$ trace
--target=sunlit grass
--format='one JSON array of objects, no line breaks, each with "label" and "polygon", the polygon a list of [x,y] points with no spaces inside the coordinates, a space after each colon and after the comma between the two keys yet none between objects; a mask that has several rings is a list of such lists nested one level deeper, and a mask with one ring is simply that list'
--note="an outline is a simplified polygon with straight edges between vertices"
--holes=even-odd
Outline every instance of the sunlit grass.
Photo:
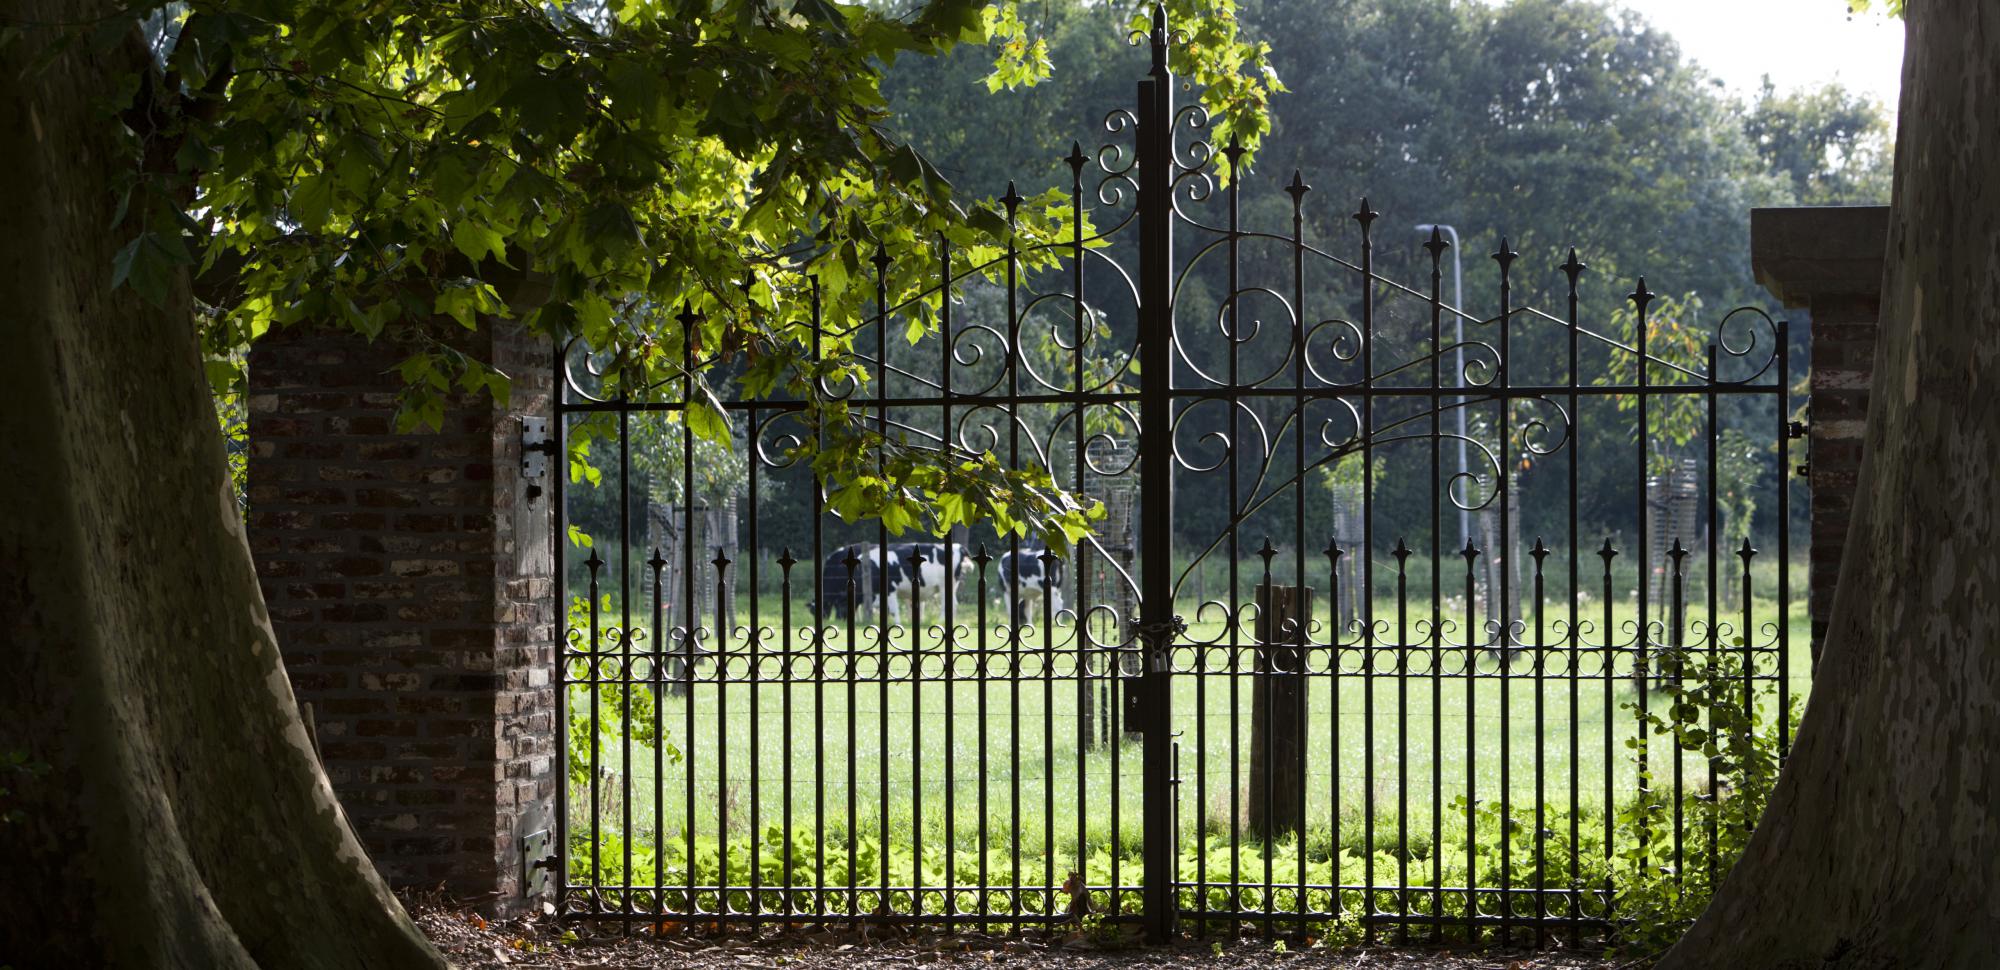
[{"label": "sunlit grass", "polygon": [[[694,839],[748,844],[752,833],[788,826],[831,848],[878,840],[916,853],[929,865],[961,867],[984,851],[996,868],[1046,881],[1098,850],[1136,865],[1142,820],[1141,749],[1136,737],[1104,728],[1103,711],[1122,704],[1101,651],[1079,682],[1074,626],[1023,627],[1018,645],[1007,628],[987,626],[984,644],[960,607],[949,653],[938,623],[888,636],[857,622],[858,659],[848,666],[846,622],[833,623],[816,655],[800,603],[789,635],[776,628],[777,603],[759,602],[759,624],[772,627],[753,648],[739,625],[727,646],[728,684],[717,684],[715,660],[703,660],[690,694],[662,691],[657,708],[662,734],[684,757],[677,760],[640,743],[602,746],[596,770],[599,830],[653,843]],[[1606,799],[1625,801],[1637,788],[1634,705],[1642,701],[1626,659],[1607,680],[1596,652],[1586,648],[1571,679],[1567,599],[1543,617],[1544,660],[1538,671],[1530,649],[1504,667],[1490,651],[1476,651],[1480,677],[1461,677],[1464,649],[1445,650],[1441,674],[1433,675],[1427,625],[1410,624],[1410,651],[1378,650],[1370,673],[1357,646],[1342,649],[1339,676],[1328,674],[1324,648],[1308,666],[1306,846],[1425,851],[1434,838],[1458,839],[1467,792],[1481,805],[1601,818]],[[1223,852],[1257,841],[1249,807],[1254,650],[1186,646],[1176,652],[1171,722],[1178,744],[1176,805],[1184,844]],[[1801,697],[1809,680],[1808,635],[1802,603],[1786,614],[1788,691]],[[1677,775],[1654,746],[1656,782],[1692,797],[1708,789],[1705,762],[1686,758]],[[1775,602],[1752,601],[1757,644],[1776,645]],[[1392,639],[1398,619],[1429,621],[1377,601],[1378,643]],[[1689,609],[1682,642],[1697,652],[1708,648],[1704,611]],[[595,702],[610,712],[651,687],[598,687]],[[1225,624],[1213,618],[1189,628],[1192,643],[1226,641]],[[1602,641],[1603,604],[1581,609],[1587,645]],[[588,785],[571,789],[573,830],[591,817]],[[1611,627],[1627,640],[1635,604],[1614,603]],[[909,683],[912,639],[922,645],[924,683]],[[1528,616],[1520,640],[1535,644],[1535,616]],[[1079,714],[1088,701],[1099,711],[1089,728]],[[1775,652],[1757,655],[1760,673],[1776,664]],[[1716,643],[1735,650],[1733,626]],[[640,660],[632,676],[645,681],[648,661]],[[893,683],[875,679],[886,661]]]}]

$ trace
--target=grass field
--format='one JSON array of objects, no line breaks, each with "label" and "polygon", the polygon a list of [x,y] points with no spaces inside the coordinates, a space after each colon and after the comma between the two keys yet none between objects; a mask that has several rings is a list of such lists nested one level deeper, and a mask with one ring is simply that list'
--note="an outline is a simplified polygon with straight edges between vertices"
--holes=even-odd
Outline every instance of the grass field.
[{"label": "grass field", "polygon": [[[918,850],[927,859],[987,857],[1037,883],[1092,853],[1136,860],[1141,822],[1141,746],[1116,732],[1104,737],[1101,711],[1115,704],[1104,659],[1078,679],[1075,627],[1059,622],[1053,629],[1025,628],[1017,651],[1003,628],[990,629],[983,654],[976,635],[962,629],[948,653],[935,626],[920,633],[924,683],[910,683],[911,632],[880,638],[864,626],[850,667],[844,623],[827,635],[820,683],[813,683],[810,637],[773,630],[756,647],[756,663],[740,626],[728,643],[727,684],[718,684],[715,660],[703,661],[690,695],[664,691],[653,706],[650,687],[608,683],[594,690],[600,716],[623,714],[629,690],[635,719],[646,723],[653,711],[678,760],[641,742],[597,746],[595,812],[602,833],[671,844],[686,839],[691,818],[696,841],[742,844],[786,827],[827,846],[873,842]],[[1467,792],[1486,808],[1504,801],[1517,816],[1537,806],[1594,817],[1637,790],[1635,705],[1642,695],[1622,660],[1616,677],[1601,677],[1601,650],[1574,653],[1559,639],[1567,603],[1546,617],[1547,648],[1538,678],[1533,650],[1520,653],[1505,670],[1493,653],[1477,652],[1479,676],[1463,676],[1464,649],[1448,649],[1437,672],[1427,645],[1412,649],[1399,676],[1395,651],[1377,650],[1371,674],[1358,647],[1343,647],[1336,676],[1322,647],[1309,662],[1305,840],[1309,852],[1402,848],[1422,856],[1434,837],[1459,838]],[[1178,739],[1178,820],[1190,844],[1227,847],[1258,842],[1249,812],[1254,650],[1187,646],[1176,652],[1171,706]],[[1803,602],[1785,612],[1787,692],[1802,699],[1811,677]],[[1663,743],[1653,747],[1657,783],[1692,797],[1708,790],[1705,761],[1689,757],[1676,775]],[[1777,672],[1777,603],[1753,601],[1760,674]],[[591,786],[572,785],[572,833],[593,815]],[[1378,642],[1394,638],[1397,615],[1393,602],[1377,602]],[[1224,640],[1224,624],[1212,619],[1191,626],[1187,641]],[[1586,643],[1602,640],[1603,606],[1585,607]],[[1611,625],[1629,639],[1635,604],[1614,603]],[[1428,638],[1428,605],[1409,615],[1412,641]],[[588,711],[594,689],[571,687],[572,704]],[[774,600],[758,604],[763,624],[779,616]],[[1775,677],[1762,704],[1776,723]],[[1701,610],[1688,611],[1688,630],[1703,631]],[[1689,632],[1685,643],[1705,649],[1705,632]],[[1086,701],[1100,712],[1086,735]],[[631,675],[643,682],[649,661],[638,660]],[[589,664],[576,660],[571,676],[586,676]],[[1532,614],[1523,638],[1535,643]]]}]

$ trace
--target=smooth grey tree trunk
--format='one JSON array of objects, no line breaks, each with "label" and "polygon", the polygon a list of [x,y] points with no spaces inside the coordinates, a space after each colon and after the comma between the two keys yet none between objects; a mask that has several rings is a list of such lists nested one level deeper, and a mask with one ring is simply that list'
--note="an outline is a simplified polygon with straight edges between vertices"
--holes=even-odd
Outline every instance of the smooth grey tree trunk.
[{"label": "smooth grey tree trunk", "polygon": [[[114,253],[135,227],[112,225],[120,176],[132,174],[134,156],[115,135],[116,78],[145,62],[136,45],[99,52],[78,41],[46,67],[30,68],[51,32],[33,30],[0,51],[0,180],[9,196],[0,224],[0,435],[6,460],[0,486],[0,752],[21,752],[51,767],[47,774],[0,777],[18,821],[0,822],[0,963],[19,967],[270,968],[406,968],[444,965],[390,894],[350,830],[311,748],[273,639],[223,462],[216,420],[197,353],[186,281],[177,281],[163,310],[110,286]],[[73,22],[94,12],[50,0],[0,3],[11,22]]]},{"label": "smooth grey tree trunk", "polygon": [[1995,0],[1911,0],[1892,218],[1864,466],[1823,659],[1797,743],[1759,830],[1706,913],[1662,963],[1665,968],[1984,968],[2000,965],[2000,128],[2000,3]]}]

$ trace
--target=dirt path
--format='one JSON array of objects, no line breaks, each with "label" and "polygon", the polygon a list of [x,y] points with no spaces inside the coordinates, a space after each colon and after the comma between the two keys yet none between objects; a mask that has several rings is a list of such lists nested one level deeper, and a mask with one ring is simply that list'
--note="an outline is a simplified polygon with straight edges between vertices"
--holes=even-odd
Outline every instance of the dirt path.
[{"label": "dirt path", "polygon": [[1216,970],[1280,968],[1300,970],[1637,970],[1645,963],[1582,952],[1453,951],[1422,948],[1279,949],[1259,941],[1141,948],[1081,937],[1057,940],[1021,939],[964,934],[868,939],[856,932],[721,937],[594,934],[587,928],[534,919],[492,923],[455,906],[412,902],[411,911],[426,934],[462,970],[494,968],[686,968],[690,970],[907,970],[911,968],[958,967],[967,970],[1035,970],[1058,967],[1080,970],[1145,970],[1159,966]]}]

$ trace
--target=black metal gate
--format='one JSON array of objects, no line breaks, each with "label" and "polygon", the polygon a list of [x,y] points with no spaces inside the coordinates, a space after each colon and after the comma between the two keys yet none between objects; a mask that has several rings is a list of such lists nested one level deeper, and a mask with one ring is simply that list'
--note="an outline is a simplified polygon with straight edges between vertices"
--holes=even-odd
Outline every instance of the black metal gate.
[{"label": "black metal gate", "polygon": [[[1726,796],[1728,781],[1672,747],[1651,752],[1644,721],[1679,678],[1728,667],[1782,732],[1794,685],[1787,470],[1791,438],[1785,324],[1745,308],[1691,338],[1687,321],[1661,320],[1642,279],[1619,313],[1594,308],[1577,255],[1534,271],[1564,303],[1557,314],[1515,304],[1525,266],[1501,242],[1494,313],[1474,316],[1440,291],[1450,245],[1437,227],[1421,246],[1428,287],[1408,288],[1378,273],[1378,215],[1360,202],[1345,258],[1305,240],[1309,186],[1291,178],[1289,233],[1244,229],[1238,149],[1204,143],[1202,110],[1175,104],[1164,15],[1156,15],[1136,108],[1106,118],[1117,145],[1069,156],[1070,239],[972,266],[939,241],[930,293],[835,328],[814,301],[795,310],[813,340],[852,342],[869,373],[829,392],[877,427],[950,452],[1040,468],[1109,511],[1096,536],[1068,552],[1016,537],[964,532],[923,547],[829,514],[825,491],[795,458],[802,405],[779,397],[724,402],[741,443],[727,455],[703,450],[681,426],[692,383],[611,394],[580,339],[558,351],[558,442],[594,421],[601,479],[558,485],[562,548],[558,596],[571,615],[558,664],[565,735],[558,902],[564,916],[659,924],[896,922],[963,928],[1141,922],[1151,935],[1396,929],[1401,938],[1517,940],[1584,934],[1612,922],[1633,826],[1670,826],[1674,869],[1715,840],[1684,809]],[[672,525],[725,506],[728,525]],[[936,325],[906,339],[920,313]]]}]

